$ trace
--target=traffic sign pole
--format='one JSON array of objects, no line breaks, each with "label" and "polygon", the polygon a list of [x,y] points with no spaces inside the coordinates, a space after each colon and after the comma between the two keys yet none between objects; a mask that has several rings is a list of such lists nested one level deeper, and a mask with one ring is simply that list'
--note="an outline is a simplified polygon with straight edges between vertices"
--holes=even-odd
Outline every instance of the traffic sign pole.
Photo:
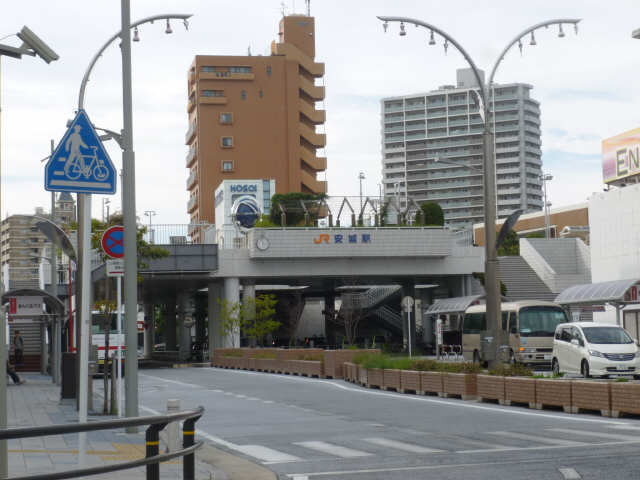
[{"label": "traffic sign pole", "polygon": [[[81,263],[80,320],[79,325],[80,328],[79,377],[79,414],[78,419],[79,423],[87,423],[88,396],[88,366],[89,330],[91,326],[90,292],[91,288],[89,245],[91,232],[91,194],[78,194],[84,198],[84,206],[81,221],[84,226],[81,230],[81,244],[82,248],[80,253]],[[84,466],[86,462],[86,432],[79,432],[79,465]]]}]

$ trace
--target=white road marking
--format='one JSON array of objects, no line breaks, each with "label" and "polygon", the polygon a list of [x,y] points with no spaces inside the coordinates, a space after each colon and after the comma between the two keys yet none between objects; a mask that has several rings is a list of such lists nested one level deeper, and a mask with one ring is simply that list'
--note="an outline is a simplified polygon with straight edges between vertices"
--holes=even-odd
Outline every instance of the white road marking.
[{"label": "white road marking", "polygon": [[139,408],[152,414],[153,415],[161,415],[161,413],[160,412],[144,406],[140,404]]},{"label": "white road marking", "polygon": [[425,447],[418,445],[402,442],[389,439],[381,438],[373,437],[375,438],[368,438],[362,439],[366,442],[381,446],[404,451],[412,453],[434,453],[443,452],[443,450],[430,448]]},{"label": "white road marking", "polygon": [[544,437],[522,433],[499,431],[493,432],[488,432],[489,434],[496,435],[504,436],[521,440],[537,442],[545,444],[555,445],[562,446],[575,446],[586,445],[585,443],[568,440],[564,440],[560,439]]},{"label": "white road marking", "polygon": [[372,455],[369,453],[321,441],[306,441],[304,442],[295,442],[294,444],[307,448],[343,458],[354,458],[368,456]]},{"label": "white road marking", "polygon": [[[545,418],[578,422],[607,424],[611,426],[616,425],[630,425],[625,422],[612,420],[587,418],[583,415],[560,414],[533,412],[511,407],[496,407],[458,400],[449,400],[396,393],[369,389],[362,387],[353,387],[342,385],[341,381],[292,376],[273,375],[266,373],[237,370],[219,369],[214,367],[210,369],[198,369],[204,372],[266,376],[271,376],[277,380],[304,382],[314,383],[318,385],[330,386],[344,390],[367,395],[379,396],[408,401],[438,404],[454,407],[483,410],[498,413]],[[159,379],[161,377],[152,377]]]},{"label": "white road marking", "polygon": [[582,478],[575,469],[571,468],[560,468],[559,471],[563,476],[564,480],[581,480]]},{"label": "white road marking", "polygon": [[625,435],[619,434],[613,434],[609,433],[588,431],[571,429],[555,428],[548,428],[547,430],[564,433],[577,434],[575,435],[592,436],[607,439],[624,441],[633,442],[640,442],[640,436]]},{"label": "white road marking", "polygon": [[264,464],[285,463],[300,461],[301,459],[295,456],[291,455],[259,445],[246,445],[242,446],[238,446],[238,451],[250,456],[260,459]]}]

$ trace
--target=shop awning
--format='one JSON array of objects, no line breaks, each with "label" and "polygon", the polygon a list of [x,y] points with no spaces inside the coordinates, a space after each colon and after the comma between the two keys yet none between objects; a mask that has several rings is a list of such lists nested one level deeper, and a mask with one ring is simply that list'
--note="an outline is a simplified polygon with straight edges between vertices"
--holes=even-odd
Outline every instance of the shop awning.
[{"label": "shop awning", "polygon": [[638,286],[640,283],[640,279],[637,278],[633,279],[628,279],[577,285],[568,288],[559,294],[555,299],[555,303],[563,305],[575,305],[604,304],[606,303],[615,304],[638,303]]},{"label": "shop awning", "polygon": [[471,295],[473,296],[455,297],[436,300],[424,313],[428,315],[432,315],[450,313],[462,313],[477,300],[484,299],[486,295]]}]

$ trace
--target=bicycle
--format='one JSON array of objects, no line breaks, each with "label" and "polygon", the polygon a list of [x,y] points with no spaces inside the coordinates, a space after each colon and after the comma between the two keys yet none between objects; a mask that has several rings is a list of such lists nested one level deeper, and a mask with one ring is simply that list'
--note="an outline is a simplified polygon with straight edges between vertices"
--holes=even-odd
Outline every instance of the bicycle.
[{"label": "bicycle", "polygon": [[[104,164],[103,160],[97,157],[97,146],[91,146],[93,153],[90,155],[81,155],[73,157],[73,159],[69,159],[65,162],[64,171],[67,178],[74,180],[78,179],[82,175],[87,179],[93,176],[100,181],[105,180],[108,176],[108,171]],[[85,162],[85,160],[90,160],[88,166]]]}]

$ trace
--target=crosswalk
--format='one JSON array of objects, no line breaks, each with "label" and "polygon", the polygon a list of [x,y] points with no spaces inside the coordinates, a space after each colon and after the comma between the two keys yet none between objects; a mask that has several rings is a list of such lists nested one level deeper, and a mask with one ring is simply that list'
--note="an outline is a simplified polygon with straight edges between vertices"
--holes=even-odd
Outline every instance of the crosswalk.
[{"label": "crosswalk", "polygon": [[[618,430],[587,430],[563,428],[546,428],[533,432],[503,431],[480,432],[467,438],[463,436],[445,436],[441,438],[436,434],[412,435],[409,440],[377,436],[335,441],[312,439],[284,444],[266,446],[258,445],[238,445],[217,438],[217,443],[255,459],[266,465],[297,462],[304,462],[337,459],[359,459],[378,455],[436,455],[524,450],[533,450],[563,448],[632,443],[640,443],[640,433]],[[216,438],[204,434],[205,439],[216,442]],[[467,447],[474,444],[483,448],[471,450]]]}]

